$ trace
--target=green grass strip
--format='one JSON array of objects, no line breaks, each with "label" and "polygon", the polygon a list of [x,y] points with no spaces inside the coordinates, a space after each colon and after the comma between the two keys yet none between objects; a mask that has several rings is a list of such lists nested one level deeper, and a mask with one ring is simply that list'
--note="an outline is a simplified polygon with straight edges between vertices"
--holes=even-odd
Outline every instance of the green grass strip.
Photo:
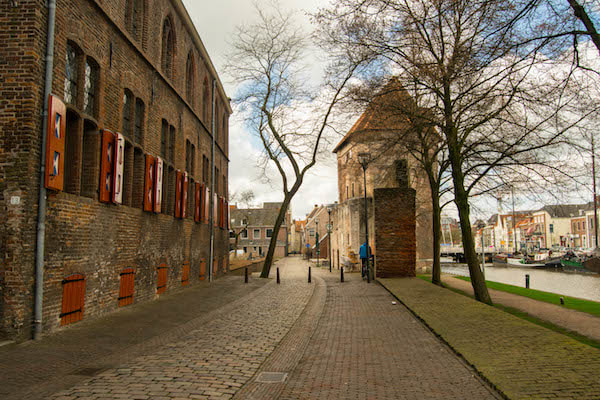
[{"label": "green grass strip", "polygon": [[[493,306],[498,309],[499,309],[535,324],[572,338],[584,344],[600,349],[600,342],[578,333],[564,328],[538,318],[520,310],[512,307],[510,307],[495,303]],[[449,286],[444,286],[445,288],[457,293],[474,299],[474,296],[470,294]],[[428,275],[417,275],[417,277],[430,283],[432,278]],[[488,288],[492,288],[489,284]],[[504,285],[508,287],[512,285]],[[548,292],[540,292],[544,294]],[[598,307],[599,303],[595,303]],[[466,280],[470,281],[468,278]]]},{"label": "green grass strip", "polygon": [[[542,291],[531,289],[527,289],[522,287],[491,281],[486,281],[486,284],[489,289],[497,290],[514,294],[530,298],[536,300],[553,304],[560,305],[560,297],[564,298],[565,303],[563,307],[591,314],[600,317],[600,303],[593,301],[581,299],[563,295]],[[470,282],[470,278],[462,276],[454,276],[455,278]]]}]

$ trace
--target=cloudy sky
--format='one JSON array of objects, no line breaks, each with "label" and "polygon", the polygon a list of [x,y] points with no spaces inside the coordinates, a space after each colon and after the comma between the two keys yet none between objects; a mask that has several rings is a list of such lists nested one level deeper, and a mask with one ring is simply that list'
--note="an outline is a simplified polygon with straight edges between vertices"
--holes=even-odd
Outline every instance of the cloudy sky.
[{"label": "cloudy sky", "polygon": [[[223,0],[212,2],[193,0],[183,0],[186,7],[213,62],[229,96],[234,98],[237,88],[229,82],[223,72],[223,67],[235,27],[241,24],[251,22],[255,14],[253,2],[248,0]],[[268,184],[261,181],[259,177],[259,170],[255,167],[260,149],[260,145],[243,126],[240,121],[233,116],[230,122],[230,150],[229,189],[231,193],[252,188],[256,196],[255,202],[259,204],[265,201],[282,201],[283,197],[280,178]],[[335,165],[335,158],[332,153],[330,158],[316,165],[307,176],[302,187],[293,200],[292,211],[294,217],[304,217],[314,205],[332,203],[337,200],[337,173]],[[298,16],[300,22],[310,29],[310,22],[304,15],[303,10],[315,10],[319,4],[323,6],[326,2],[315,0],[280,0],[284,9],[299,11]]]},{"label": "cloudy sky", "polygon": [[[249,0],[223,0],[212,2],[193,0],[183,0],[186,7],[205,45],[229,96],[234,97],[236,93],[236,87],[230,83],[223,72],[226,56],[230,50],[228,43],[232,41],[235,27],[244,23],[251,23],[255,17],[253,2]],[[279,201],[283,199],[280,178],[274,175],[275,180],[270,183],[263,183],[259,176],[259,170],[256,166],[256,161],[261,150],[261,145],[244,127],[234,115],[230,121],[230,158],[229,181],[231,193],[252,189],[256,196],[255,202],[257,206],[266,201]],[[332,203],[338,199],[337,188],[337,174],[335,156],[329,152],[329,156],[315,166],[307,176],[302,187],[295,197],[292,204],[292,212],[295,218],[303,218],[315,204],[325,204]],[[313,11],[328,4],[325,0],[278,0],[285,10],[298,10],[299,22],[310,30],[310,22],[304,11]],[[472,210],[472,218],[486,217],[497,211],[497,201],[491,198],[475,200]],[[541,202],[536,204],[526,199],[520,199],[517,194],[515,208],[531,209],[542,207]],[[563,202],[584,202],[590,195],[588,190],[584,190],[572,199],[564,199]],[[446,209],[445,213],[456,215],[455,210]],[[506,195],[505,202],[511,201],[510,197]],[[256,0],[264,3],[269,0]],[[337,142],[341,137],[331,141]]]}]

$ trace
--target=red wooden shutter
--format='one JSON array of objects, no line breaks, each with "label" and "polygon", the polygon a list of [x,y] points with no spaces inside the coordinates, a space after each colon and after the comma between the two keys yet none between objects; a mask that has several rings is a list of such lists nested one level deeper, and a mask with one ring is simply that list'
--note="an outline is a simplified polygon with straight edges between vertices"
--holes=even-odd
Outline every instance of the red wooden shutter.
[{"label": "red wooden shutter", "polygon": [[122,204],[124,164],[124,156],[125,140],[122,134],[116,132],[115,139],[115,151],[113,173],[113,189],[112,202],[116,204]]},{"label": "red wooden shutter", "polygon": [[168,267],[163,262],[157,269],[157,294],[160,294],[165,292],[167,287]]},{"label": "red wooden shutter", "polygon": [[153,211],[154,199],[154,192],[155,170],[155,158],[148,154],[146,154],[145,173],[144,198],[143,207],[144,211]]},{"label": "red wooden shutter", "polygon": [[62,281],[63,289],[62,305],[60,317],[61,319],[61,325],[64,325],[81,320],[83,315],[85,296],[85,276],[77,273],[66,278]]},{"label": "red wooden shutter", "polygon": [[206,261],[205,259],[201,259],[200,264],[200,279],[201,281],[205,280],[206,268]]},{"label": "red wooden shutter", "polygon": [[182,173],[181,202],[181,218],[186,218],[187,216],[188,194],[188,175],[187,171]]},{"label": "red wooden shutter", "polygon": [[65,145],[66,123],[66,106],[60,99],[50,94],[48,101],[48,115],[46,149],[45,178],[45,187],[49,189],[58,190],[62,191],[64,186],[64,161]]},{"label": "red wooden shutter", "polygon": [[189,279],[190,265],[189,261],[185,261],[183,264],[182,273],[182,286],[185,286],[189,284]]},{"label": "red wooden shutter", "polygon": [[99,201],[107,203],[113,201],[114,165],[115,167],[115,136],[110,130],[101,130],[101,137],[102,142],[101,151],[100,180]]},{"label": "red wooden shutter", "polygon": [[226,202],[226,226],[227,230],[229,230],[231,229],[230,224],[230,210],[228,202]]},{"label": "red wooden shutter", "polygon": [[202,188],[200,183],[195,183],[195,192],[194,190],[195,196],[194,203],[195,207],[194,214],[194,218],[195,222],[200,222],[201,218],[201,188]]},{"label": "red wooden shutter", "polygon": [[163,161],[160,157],[156,157],[155,166],[155,175],[154,198],[153,211],[156,213],[160,213],[162,208],[163,182],[163,171],[164,165]]},{"label": "red wooden shutter", "polygon": [[176,173],[175,199],[175,216],[177,218],[181,218],[182,201],[181,197],[182,193],[182,175],[181,171],[177,170]]},{"label": "red wooden shutter", "polygon": [[135,272],[134,268],[125,268],[120,274],[120,287],[118,300],[119,304],[119,307],[131,304],[133,303],[134,291]]}]

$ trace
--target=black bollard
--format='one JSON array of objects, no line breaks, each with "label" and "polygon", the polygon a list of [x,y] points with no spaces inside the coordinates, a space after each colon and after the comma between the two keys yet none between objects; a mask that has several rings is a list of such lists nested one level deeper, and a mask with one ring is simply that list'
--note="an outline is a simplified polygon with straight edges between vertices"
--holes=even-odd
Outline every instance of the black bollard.
[{"label": "black bollard", "polygon": [[525,277],[526,278],[525,281],[526,288],[528,288],[529,290],[530,284],[530,275],[528,274],[526,274]]},{"label": "black bollard", "polygon": [[561,296],[560,299],[560,304],[562,305],[566,304],[564,302],[564,297]]},{"label": "black bollard", "polygon": [[277,284],[280,284],[280,277],[279,268],[278,266],[276,271],[277,273]]},{"label": "black bollard", "polygon": [[244,282],[247,283],[248,283],[248,269],[249,268],[245,267],[245,277]]},{"label": "black bollard", "polygon": [[344,270],[342,265],[341,270],[341,281],[343,284],[344,280]]},{"label": "black bollard", "polygon": [[311,283],[311,268],[309,265],[308,270],[308,283]]}]

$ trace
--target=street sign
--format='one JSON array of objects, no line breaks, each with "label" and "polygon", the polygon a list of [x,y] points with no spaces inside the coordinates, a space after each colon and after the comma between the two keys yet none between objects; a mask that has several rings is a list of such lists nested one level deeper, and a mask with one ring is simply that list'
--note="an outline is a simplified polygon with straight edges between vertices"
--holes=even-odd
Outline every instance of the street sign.
[{"label": "street sign", "polygon": [[332,224],[327,224],[326,226],[328,234],[329,233],[333,232],[332,231],[332,226],[333,228]]},{"label": "street sign", "polygon": [[310,246],[307,242],[306,247],[307,248],[311,247]]}]

